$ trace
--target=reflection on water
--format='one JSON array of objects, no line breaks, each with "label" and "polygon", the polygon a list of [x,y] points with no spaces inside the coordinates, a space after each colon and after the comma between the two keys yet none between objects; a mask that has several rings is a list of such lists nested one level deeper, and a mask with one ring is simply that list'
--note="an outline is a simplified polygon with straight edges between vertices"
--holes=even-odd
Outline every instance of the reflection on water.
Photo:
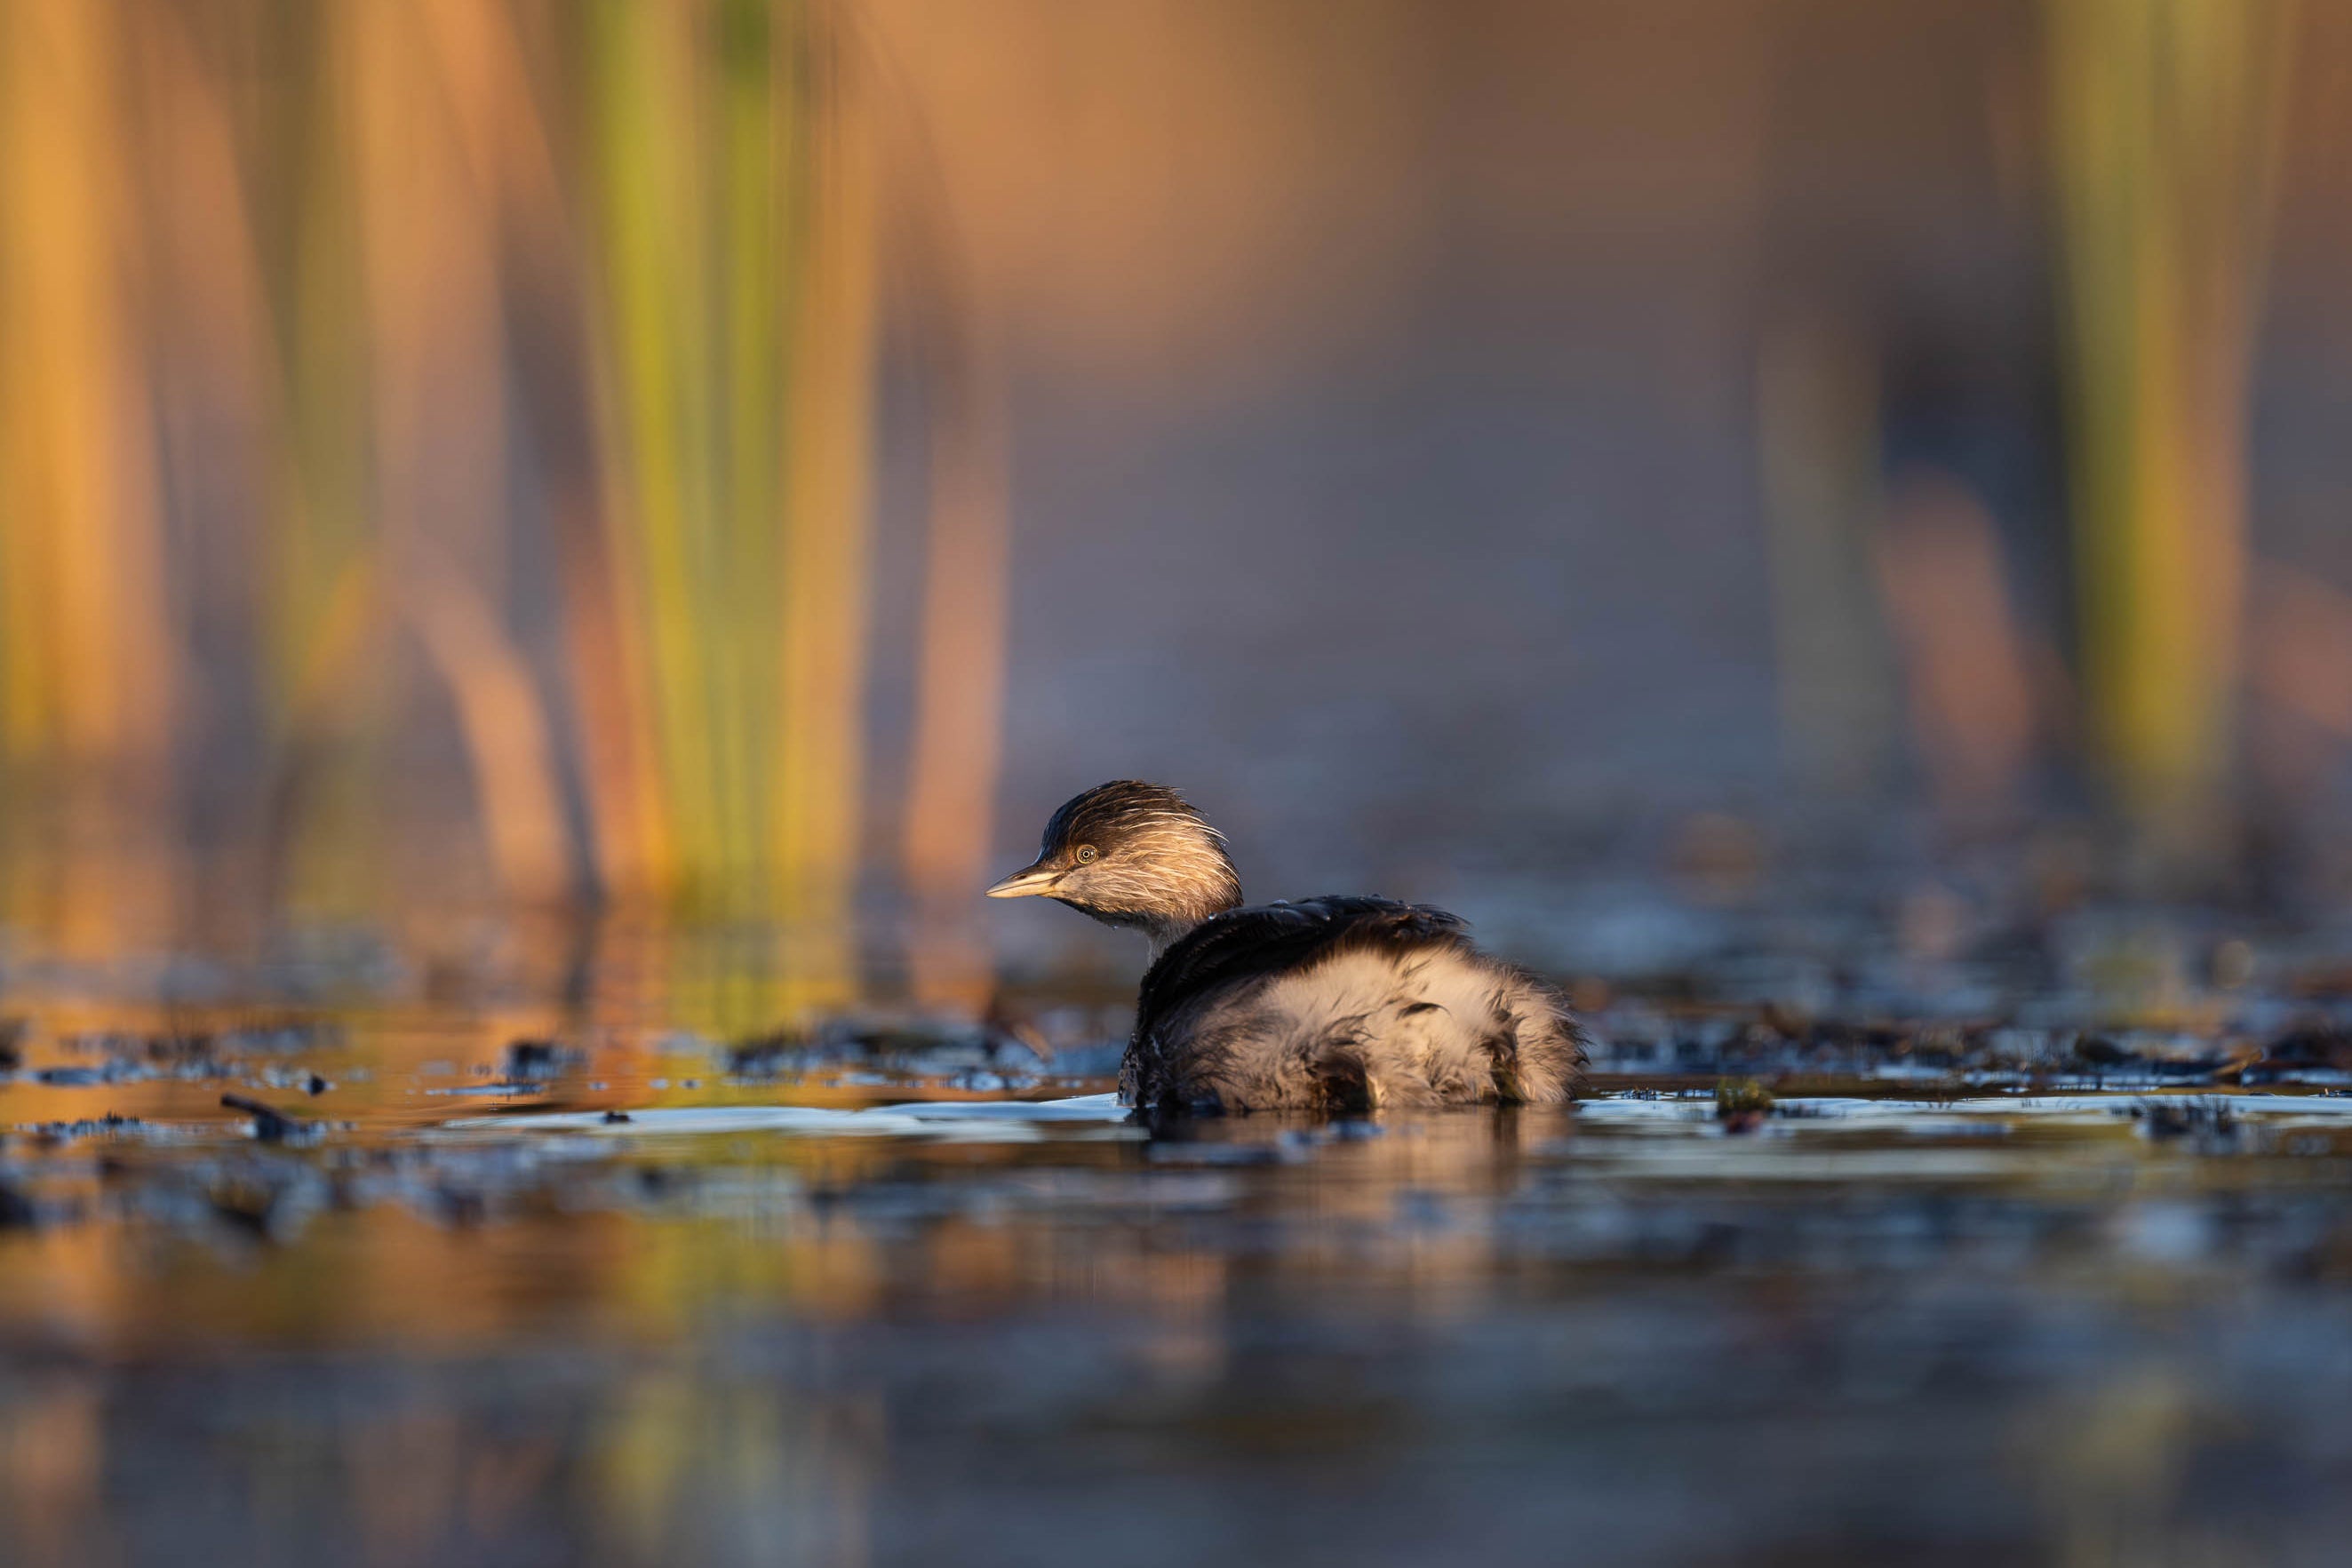
[{"label": "reflection on water", "polygon": [[[1618,1563],[2322,1561],[2352,1518],[2352,1100],[2313,1087],[2038,1092],[1988,1084],[1893,1101],[1884,1081],[1780,1102],[1752,1133],[1727,1132],[1711,1092],[1620,1076],[1581,1108],[1397,1115],[1373,1126],[1236,1118],[1152,1139],[1103,1099],[1104,1080],[988,1037],[894,1040],[859,1053],[727,1050],[691,1036],[612,1030],[527,1043],[517,1017],[411,1012],[215,1021],[79,1038],[62,1021],[26,1031],[0,1108],[0,1492],[8,1562],[807,1563],[1559,1560]],[[268,1140],[223,1093],[278,1108]]]}]

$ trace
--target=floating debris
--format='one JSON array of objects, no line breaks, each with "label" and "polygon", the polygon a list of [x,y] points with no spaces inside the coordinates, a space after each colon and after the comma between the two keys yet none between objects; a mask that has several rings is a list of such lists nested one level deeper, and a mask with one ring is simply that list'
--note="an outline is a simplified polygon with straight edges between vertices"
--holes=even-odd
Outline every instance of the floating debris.
[{"label": "floating debris", "polygon": [[2193,1137],[2205,1145],[2233,1143],[2240,1130],[2239,1116],[2224,1097],[2147,1099],[2135,1103],[2129,1112],[2144,1136],[2158,1142]]},{"label": "floating debris", "polygon": [[728,1047],[725,1060],[730,1076],[756,1081],[802,1077],[831,1068],[881,1070],[915,1077],[945,1077],[961,1072],[1020,1071],[1024,1075],[1049,1065],[1047,1055],[1021,1030],[994,1022],[864,1017],[832,1020],[812,1030],[756,1037]]},{"label": "floating debris", "polygon": [[89,1138],[129,1133],[143,1135],[151,1131],[150,1124],[137,1118],[110,1112],[99,1118],[48,1122],[25,1125],[19,1130],[37,1141],[47,1144],[65,1144]]},{"label": "floating debris", "polygon": [[223,1094],[220,1103],[225,1107],[243,1112],[253,1118],[255,1138],[264,1143],[311,1142],[322,1135],[322,1130],[318,1124],[290,1115],[253,1098],[239,1094]]},{"label": "floating debris", "polygon": [[47,1087],[85,1087],[121,1082],[125,1075],[110,1073],[107,1070],[80,1067],[69,1068],[57,1067],[38,1070],[35,1075],[36,1081]]},{"label": "floating debris", "polygon": [[2251,1060],[2241,1063],[2237,1080],[2249,1086],[2264,1083],[2326,1081],[2352,1071],[2352,1036],[2333,1025],[2322,1023],[2294,1027],[2269,1041]]},{"label": "floating debris", "polygon": [[548,1082],[585,1064],[585,1052],[549,1040],[520,1039],[507,1045],[503,1063],[503,1076],[511,1083]]}]

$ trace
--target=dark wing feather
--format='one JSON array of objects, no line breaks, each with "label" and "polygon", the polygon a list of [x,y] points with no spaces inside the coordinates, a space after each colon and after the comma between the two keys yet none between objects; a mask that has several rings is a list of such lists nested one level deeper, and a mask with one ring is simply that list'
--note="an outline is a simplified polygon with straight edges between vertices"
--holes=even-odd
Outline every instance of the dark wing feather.
[{"label": "dark wing feather", "polygon": [[1133,1041],[1140,1046],[1171,1011],[1209,993],[1289,970],[1331,952],[1359,946],[1388,946],[1463,940],[1467,927],[1457,917],[1439,909],[1363,896],[1331,895],[1235,909],[1211,917],[1170,947],[1147,973],[1141,985]]}]

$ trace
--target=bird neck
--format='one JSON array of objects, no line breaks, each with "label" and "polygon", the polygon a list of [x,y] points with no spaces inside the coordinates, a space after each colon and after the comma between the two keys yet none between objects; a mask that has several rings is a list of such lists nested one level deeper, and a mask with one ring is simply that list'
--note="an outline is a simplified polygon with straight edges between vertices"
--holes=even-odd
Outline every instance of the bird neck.
[{"label": "bird neck", "polygon": [[1195,920],[1175,917],[1149,922],[1141,928],[1149,942],[1150,962],[1155,965],[1167,951],[1201,923]]},{"label": "bird neck", "polygon": [[1149,942],[1150,962],[1154,964],[1173,946],[1208,919],[1241,905],[1242,901],[1236,885],[1228,896],[1216,901],[1213,906],[1183,910],[1171,909],[1156,912],[1138,924]]}]

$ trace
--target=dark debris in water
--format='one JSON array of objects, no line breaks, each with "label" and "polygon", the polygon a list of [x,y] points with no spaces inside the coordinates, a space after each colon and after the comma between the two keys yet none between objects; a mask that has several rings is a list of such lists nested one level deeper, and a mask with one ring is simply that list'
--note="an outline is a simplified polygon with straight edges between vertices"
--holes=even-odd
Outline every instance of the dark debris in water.
[{"label": "dark debris in water", "polygon": [[1591,1019],[1600,1038],[1592,1055],[1593,1072],[1605,1084],[1666,1077],[1778,1084],[1790,1081],[1937,1084],[1946,1095],[1992,1082],[2047,1088],[2127,1089],[2136,1085],[2352,1086],[2352,1035],[2331,1025],[2295,1025],[2263,1039],[2182,1028],[2083,1029],[2023,1025],[2010,1021],[1864,1024],[1804,1019],[1777,1007],[1661,1009],[1632,1003],[1603,1011]]},{"label": "dark debris in water", "polygon": [[2247,1083],[2289,1082],[2315,1071],[2352,1076],[2352,1035],[2330,1024],[2294,1028],[2269,1042],[2243,1069],[2240,1080]]},{"label": "dark debris in water", "polygon": [[1053,1059],[1024,1030],[995,1020],[974,1024],[903,1019],[849,1018],[832,1020],[812,1030],[757,1037],[729,1046],[725,1057],[729,1076],[752,1082],[787,1081],[843,1069],[909,1077],[947,1078],[987,1074],[1001,1082],[1014,1077],[1032,1083],[1041,1072],[1055,1066]]},{"label": "dark debris in water", "polygon": [[156,1031],[107,1030],[69,1032],[56,1040],[55,1059],[36,1066],[29,1063],[33,1029],[26,1019],[0,1022],[0,1074],[20,1073],[47,1088],[90,1088],[152,1082],[238,1082],[269,1088],[316,1083],[310,1092],[322,1092],[333,1084],[312,1068],[290,1066],[289,1059],[305,1053],[341,1049],[346,1041],[341,1027],[322,1021],[274,1021],[219,1029],[172,1029]]},{"label": "dark debris in water", "polygon": [[140,1119],[110,1112],[101,1117],[71,1121],[55,1121],[30,1124],[22,1130],[37,1140],[53,1144],[70,1143],[89,1138],[144,1132],[148,1124]]},{"label": "dark debris in water", "polygon": [[86,1067],[60,1068],[40,1069],[35,1075],[37,1082],[50,1087],[83,1087],[124,1082],[133,1074],[126,1071],[114,1071],[102,1068]]},{"label": "dark debris in water", "polygon": [[2224,1097],[2147,1099],[2134,1103],[2128,1113],[2137,1122],[2143,1134],[2155,1142],[2190,1138],[2207,1146],[2225,1146],[2235,1143],[2242,1124],[2238,1114]]},{"label": "dark debris in water", "polygon": [[507,1081],[513,1083],[535,1083],[550,1081],[585,1065],[586,1052],[551,1040],[523,1039],[511,1041],[505,1050],[502,1071]]},{"label": "dark debris in water", "polygon": [[246,1113],[252,1118],[255,1138],[262,1143],[296,1143],[314,1141],[324,1132],[318,1123],[291,1115],[256,1099],[242,1094],[229,1093],[221,1097],[221,1106]]}]

